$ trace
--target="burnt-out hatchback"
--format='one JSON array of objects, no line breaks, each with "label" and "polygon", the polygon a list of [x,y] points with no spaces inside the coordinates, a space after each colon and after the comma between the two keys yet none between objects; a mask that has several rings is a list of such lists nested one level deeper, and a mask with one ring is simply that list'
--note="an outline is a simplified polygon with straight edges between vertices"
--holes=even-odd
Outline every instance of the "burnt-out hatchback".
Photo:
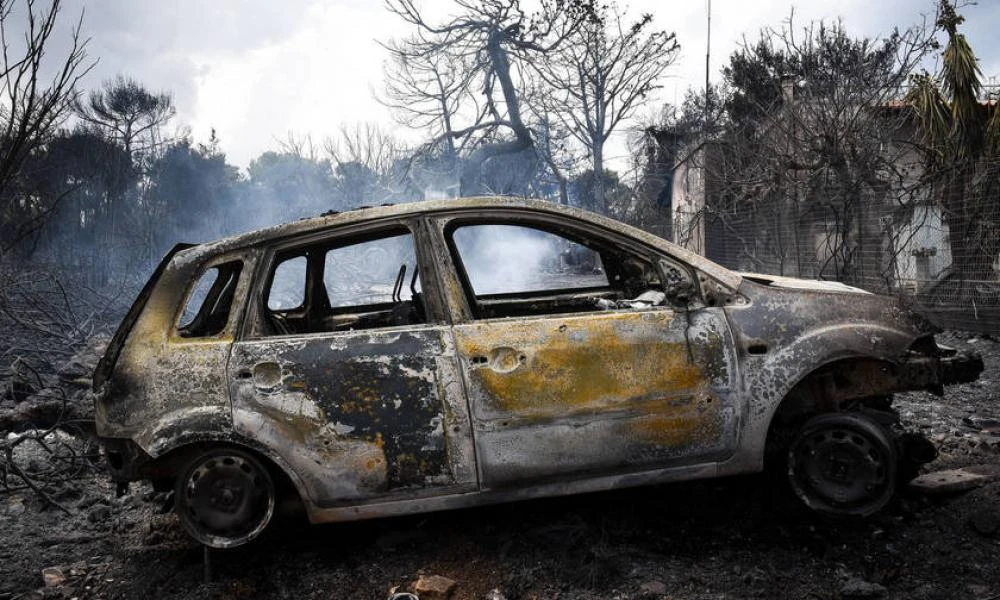
[{"label": "burnt-out hatchback", "polygon": [[112,475],[118,481],[149,479],[159,489],[175,491],[175,507],[187,531],[207,546],[232,548],[262,533],[284,493],[296,496],[312,522],[345,521],[539,497],[760,471],[767,465],[786,474],[792,490],[812,509],[865,516],[886,505],[898,485],[934,456],[933,445],[906,431],[891,408],[891,394],[976,379],[983,362],[936,345],[932,325],[894,300],[838,284],[734,273],[655,236],[590,213],[549,203],[500,198],[480,198],[368,208],[304,220],[203,245],[177,247],[163,260],[116,333],[95,374],[96,418]]}]

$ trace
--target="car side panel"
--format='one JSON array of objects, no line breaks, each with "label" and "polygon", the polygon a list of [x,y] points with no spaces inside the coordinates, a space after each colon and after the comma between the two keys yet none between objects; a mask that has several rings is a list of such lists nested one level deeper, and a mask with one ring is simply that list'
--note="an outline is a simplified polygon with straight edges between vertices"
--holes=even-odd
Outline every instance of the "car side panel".
[{"label": "car side panel", "polygon": [[474,489],[476,482],[468,415],[447,326],[424,326],[248,340],[235,344],[230,367],[236,433],[251,438],[279,452],[304,483],[311,502],[318,506],[359,503],[381,498],[432,495]]},{"label": "car side panel", "polygon": [[176,333],[175,324],[191,283],[206,269],[214,265],[234,260],[244,260],[235,295],[237,299],[246,297],[253,269],[253,257],[243,254],[220,255],[201,265],[186,260],[183,254],[175,257],[153,289],[149,298],[126,339],[114,370],[95,402],[97,433],[104,438],[131,438],[153,458],[176,446],[174,438],[197,439],[200,434],[215,436],[231,430],[231,409],[228,384],[225,373],[235,329],[242,315],[242,302],[233,303],[226,328],[218,335],[204,338],[183,338]]},{"label": "car side panel", "polygon": [[[916,325],[919,321],[893,299],[871,294],[839,293],[773,288],[746,281],[739,291],[746,301],[740,305],[726,308],[738,347],[758,349],[755,353],[744,352],[743,363],[747,404],[747,417],[744,427],[740,453],[722,467],[723,474],[762,469],[767,436],[774,414],[796,384],[825,365],[847,359],[869,359],[896,364],[904,358],[910,345],[921,335],[930,335],[933,331]],[[918,388],[905,386],[895,390],[883,390],[877,380],[862,383],[880,391],[875,395]]]}]

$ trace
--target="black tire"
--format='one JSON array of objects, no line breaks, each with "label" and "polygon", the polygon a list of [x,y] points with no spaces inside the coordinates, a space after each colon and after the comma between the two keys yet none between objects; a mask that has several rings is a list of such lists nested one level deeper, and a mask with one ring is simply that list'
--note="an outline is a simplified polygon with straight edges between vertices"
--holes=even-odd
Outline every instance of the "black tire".
[{"label": "black tire", "polygon": [[807,506],[816,511],[836,515],[867,516],[883,508],[891,499],[896,489],[898,461],[896,449],[889,433],[873,418],[861,413],[830,413],[814,417],[806,422],[789,448],[787,456],[788,480],[797,497]]},{"label": "black tire", "polygon": [[213,548],[233,548],[249,542],[262,534],[273,518],[276,501],[276,489],[269,470],[261,460],[249,452],[230,447],[218,447],[201,454],[186,464],[176,482],[175,497],[175,509],[185,530],[200,543]]}]

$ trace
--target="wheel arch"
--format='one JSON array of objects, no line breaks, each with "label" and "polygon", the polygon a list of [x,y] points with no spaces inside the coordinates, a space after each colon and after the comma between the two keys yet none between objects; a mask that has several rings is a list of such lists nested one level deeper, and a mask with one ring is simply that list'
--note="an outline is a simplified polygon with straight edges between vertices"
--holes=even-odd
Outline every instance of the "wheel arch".
[{"label": "wheel arch", "polygon": [[158,452],[152,460],[143,467],[143,474],[155,482],[167,480],[173,481],[187,462],[213,448],[230,447],[246,451],[261,459],[272,475],[281,486],[289,491],[294,491],[301,502],[308,502],[307,489],[298,473],[287,464],[279,454],[260,443],[234,435],[219,432],[212,434],[192,434],[171,439],[169,444],[165,443],[157,447]]},{"label": "wheel arch", "polygon": [[[720,475],[762,471],[772,432],[790,416],[803,416],[840,410],[846,401],[861,397],[885,396],[899,389],[861,389],[843,385],[839,391],[824,389],[821,383],[831,375],[841,375],[836,381],[849,381],[849,373],[868,373],[867,378],[875,382],[891,383],[892,377],[883,376],[893,373],[903,356],[927,336],[877,324],[866,323],[853,325],[835,324],[816,329],[798,338],[792,343],[764,356],[751,356],[744,358],[742,367],[746,402],[739,450],[733,458],[720,465]],[[817,397],[804,392],[818,389],[825,391]],[[855,379],[865,379],[860,374]]]},{"label": "wheel arch", "polygon": [[[852,371],[860,379],[865,372],[877,384],[893,381],[891,375],[895,366],[911,347],[925,336],[915,331],[871,322],[865,323],[831,323],[797,336],[792,342],[764,356],[751,356],[744,359],[745,389],[748,404],[742,447],[749,450],[759,470],[765,443],[777,415],[784,417],[797,406],[818,408],[837,409],[836,400],[842,401],[851,397],[885,395],[887,389],[854,389],[844,384]],[[803,391],[828,375],[841,373],[839,391],[830,390],[822,399],[803,398]]]},{"label": "wheel arch", "polygon": [[872,380],[895,370],[895,363],[883,357],[859,354],[847,356],[832,357],[827,361],[801,373],[782,398],[772,409],[767,420],[769,432],[783,420],[794,419],[799,416],[841,411],[846,402],[884,396],[894,391]]}]

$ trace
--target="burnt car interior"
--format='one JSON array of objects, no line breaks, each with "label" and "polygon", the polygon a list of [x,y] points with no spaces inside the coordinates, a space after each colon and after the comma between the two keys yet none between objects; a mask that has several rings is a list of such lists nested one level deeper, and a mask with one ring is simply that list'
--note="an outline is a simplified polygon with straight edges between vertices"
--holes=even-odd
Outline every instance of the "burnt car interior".
[{"label": "burnt car interior", "polygon": [[[610,240],[588,237],[564,228],[524,222],[454,222],[445,231],[455,265],[476,318],[497,318],[621,309],[635,309],[661,305],[679,299],[675,296],[668,298],[660,270],[648,257],[632,249],[616,245]],[[678,267],[672,267],[668,277],[673,285],[682,280],[692,289],[692,278]]]},{"label": "burnt car interior", "polygon": [[277,254],[267,279],[266,302],[263,307],[264,334],[281,335],[332,332],[418,324],[427,322],[421,292],[419,272],[412,235],[408,230],[394,229],[344,241],[326,242],[286,250]]}]

